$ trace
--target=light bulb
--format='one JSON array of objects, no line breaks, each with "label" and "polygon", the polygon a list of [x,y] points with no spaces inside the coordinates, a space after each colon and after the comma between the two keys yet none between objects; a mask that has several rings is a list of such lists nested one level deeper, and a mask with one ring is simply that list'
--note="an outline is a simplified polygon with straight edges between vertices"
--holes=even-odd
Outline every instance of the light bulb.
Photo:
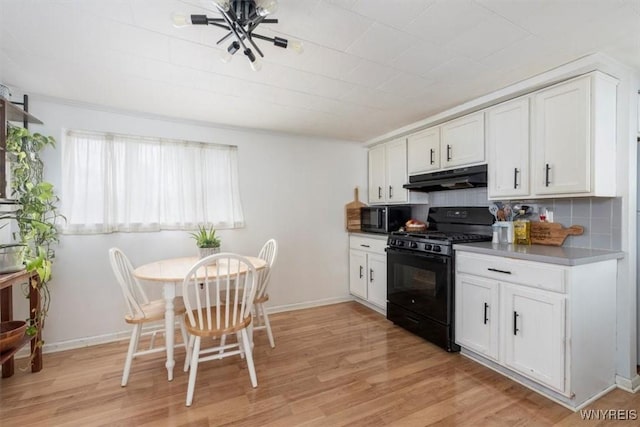
[{"label": "light bulb", "polygon": [[222,62],[226,63],[230,62],[233,56],[240,48],[240,44],[236,41],[233,41],[229,46],[226,51],[221,54],[221,58]]},{"label": "light bulb", "polygon": [[301,41],[291,40],[288,43],[287,47],[293,51],[299,54],[300,54],[304,51],[303,47],[303,43]]},{"label": "light bulb", "polygon": [[221,9],[226,12],[227,11],[229,11],[230,7],[230,1],[228,0],[213,0],[214,3]]},{"label": "light bulb", "polygon": [[224,51],[220,56],[220,60],[224,63],[228,63],[232,60],[233,56],[230,52],[226,51]]},{"label": "light bulb", "polygon": [[190,16],[178,13],[174,13],[171,15],[172,23],[173,21],[173,26],[177,28],[183,27],[191,24],[191,21]]},{"label": "light bulb", "polygon": [[258,58],[256,57],[254,61],[250,62],[251,69],[256,72],[261,70],[262,66],[262,61]]},{"label": "light bulb", "polygon": [[275,13],[278,7],[277,0],[260,0],[256,6],[256,13],[260,16],[264,16]]}]

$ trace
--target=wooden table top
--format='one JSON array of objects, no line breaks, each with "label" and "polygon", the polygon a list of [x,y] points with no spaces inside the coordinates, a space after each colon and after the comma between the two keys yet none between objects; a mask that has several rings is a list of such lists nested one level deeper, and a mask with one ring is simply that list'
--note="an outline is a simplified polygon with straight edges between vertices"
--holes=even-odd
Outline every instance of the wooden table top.
[{"label": "wooden table top", "polygon": [[[135,269],[133,273],[137,278],[145,280],[160,282],[181,282],[194,264],[201,258],[197,257],[183,257],[158,261],[143,265]],[[207,275],[211,278],[217,277],[218,273],[225,276],[230,272],[235,274],[238,270],[238,263],[234,260],[229,264],[222,258],[219,266],[209,266]],[[266,261],[256,257],[245,257],[249,260],[256,270],[264,269],[267,265]],[[247,268],[240,269],[241,274]],[[204,270],[202,270],[202,277],[204,277]]]}]

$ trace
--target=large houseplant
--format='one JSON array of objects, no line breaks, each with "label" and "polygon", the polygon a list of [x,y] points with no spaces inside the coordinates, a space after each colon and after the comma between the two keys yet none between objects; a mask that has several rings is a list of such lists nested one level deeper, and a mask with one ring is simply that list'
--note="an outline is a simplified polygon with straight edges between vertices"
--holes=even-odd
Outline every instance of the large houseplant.
[{"label": "large houseplant", "polygon": [[[30,133],[27,129],[11,126],[8,131],[7,144],[7,159],[11,169],[10,185],[11,189],[10,197],[16,201],[16,210],[9,215],[17,222],[16,242],[23,248],[23,257],[26,270],[37,273],[39,281],[32,281],[30,286],[36,286],[40,296],[40,305],[36,310],[27,330],[28,335],[34,336],[43,325],[50,305],[50,295],[48,286],[51,276],[52,260],[55,254],[53,247],[58,241],[58,232],[56,226],[57,219],[61,217],[57,210],[58,198],[54,192],[53,185],[43,180],[43,163],[38,154],[47,146],[55,146],[54,138],[36,133]],[[36,347],[42,346],[43,342],[38,342]]]}]

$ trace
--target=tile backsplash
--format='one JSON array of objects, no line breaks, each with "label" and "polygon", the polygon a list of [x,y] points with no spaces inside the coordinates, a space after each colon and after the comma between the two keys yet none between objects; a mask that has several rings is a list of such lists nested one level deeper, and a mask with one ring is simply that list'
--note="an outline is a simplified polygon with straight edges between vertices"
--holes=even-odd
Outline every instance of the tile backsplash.
[{"label": "tile backsplash", "polygon": [[[621,250],[621,235],[622,202],[621,198],[600,198],[590,197],[586,198],[544,199],[517,201],[510,202],[534,205],[541,209],[547,208],[554,211],[554,222],[559,223],[566,227],[573,225],[580,225],[584,227],[584,234],[579,236],[569,236],[563,246],[597,249],[616,250]],[[415,198],[411,199],[413,203],[412,215],[416,218],[426,220],[429,206],[488,206],[494,202],[487,200],[487,188],[472,188],[467,189],[433,192],[424,198],[425,204]]]}]

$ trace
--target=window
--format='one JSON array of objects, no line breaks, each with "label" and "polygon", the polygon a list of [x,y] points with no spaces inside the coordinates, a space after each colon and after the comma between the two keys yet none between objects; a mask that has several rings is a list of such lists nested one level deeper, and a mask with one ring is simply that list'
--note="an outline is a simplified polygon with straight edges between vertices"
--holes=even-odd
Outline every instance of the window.
[{"label": "window", "polygon": [[63,232],[72,234],[105,233],[120,231],[150,231],[193,228],[199,224],[210,224],[218,228],[235,228],[244,226],[238,186],[237,146],[223,145],[71,130],[66,132],[62,147],[62,186],[61,209],[67,219]]}]

